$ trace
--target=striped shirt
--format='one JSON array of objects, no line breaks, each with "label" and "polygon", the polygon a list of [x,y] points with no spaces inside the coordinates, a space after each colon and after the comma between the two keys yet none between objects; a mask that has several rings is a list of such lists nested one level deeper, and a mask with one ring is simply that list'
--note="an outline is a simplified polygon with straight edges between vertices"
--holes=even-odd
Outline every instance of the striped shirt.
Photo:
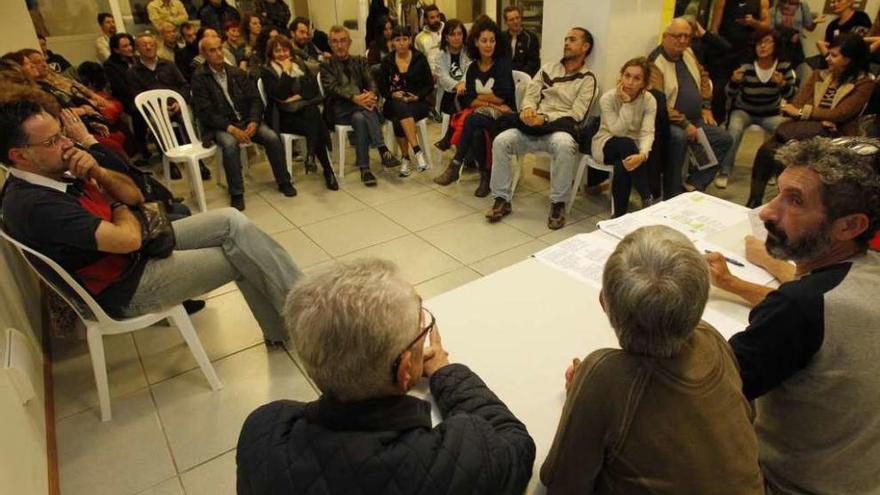
[{"label": "striped shirt", "polygon": [[829,109],[832,108],[835,96],[838,88],[836,87],[829,86],[820,101],[819,106],[821,108],[825,108]]},{"label": "striped shirt", "polygon": [[731,78],[726,88],[727,97],[733,108],[742,110],[753,116],[764,117],[778,115],[782,99],[789,99],[793,97],[797,89],[795,74],[788,61],[777,61],[776,71],[783,73],[784,81],[781,86],[772,81],[772,77],[765,82],[759,77],[754,62],[741,65],[740,69],[744,69],[745,73],[741,81],[735,83]]}]

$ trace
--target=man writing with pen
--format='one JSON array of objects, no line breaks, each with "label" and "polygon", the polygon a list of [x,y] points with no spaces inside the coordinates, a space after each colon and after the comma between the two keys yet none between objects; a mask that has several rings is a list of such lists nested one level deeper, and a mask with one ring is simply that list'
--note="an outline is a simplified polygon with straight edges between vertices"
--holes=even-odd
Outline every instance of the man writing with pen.
[{"label": "man writing with pen", "polygon": [[858,138],[833,140],[818,138],[784,145],[777,153],[777,159],[787,167],[779,177],[779,193],[759,214],[767,229],[766,251],[755,238],[747,239],[747,259],[773,273],[783,283],[777,290],[755,285],[732,276],[721,253],[706,254],[713,285],[738,295],[755,305],[750,314],[748,328],[729,339],[739,364],[745,396],[756,403],[760,462],[771,493],[869,493],[880,487],[880,340],[877,333],[880,310],[876,295],[880,280],[880,255],[867,249],[868,241],[877,233],[880,216],[880,178],[878,174],[880,142]]}]

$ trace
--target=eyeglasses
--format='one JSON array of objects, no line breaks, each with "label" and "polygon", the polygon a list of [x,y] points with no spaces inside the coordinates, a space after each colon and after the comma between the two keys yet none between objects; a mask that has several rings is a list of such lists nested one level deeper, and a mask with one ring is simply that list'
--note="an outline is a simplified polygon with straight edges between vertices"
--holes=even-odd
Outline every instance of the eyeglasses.
[{"label": "eyeglasses", "polygon": [[689,41],[692,37],[692,35],[688,33],[670,33],[666,32],[668,33],[664,33],[664,35],[675,39],[679,41]]},{"label": "eyeglasses", "polygon": [[771,38],[767,38],[760,40],[757,44],[757,46],[773,45],[776,42]]},{"label": "eyeglasses", "polygon": [[68,136],[67,136],[65,131],[63,129],[56,134],[46,139],[46,140],[34,143],[26,143],[20,146],[24,148],[35,147],[55,148],[62,140],[69,140]]},{"label": "eyeglasses", "polygon": [[392,364],[391,369],[392,383],[396,383],[398,371],[402,358],[402,354],[408,350],[427,334],[429,334],[435,325],[435,317],[427,308],[421,307],[423,320],[429,320],[428,325],[418,333],[418,334],[400,353]]}]

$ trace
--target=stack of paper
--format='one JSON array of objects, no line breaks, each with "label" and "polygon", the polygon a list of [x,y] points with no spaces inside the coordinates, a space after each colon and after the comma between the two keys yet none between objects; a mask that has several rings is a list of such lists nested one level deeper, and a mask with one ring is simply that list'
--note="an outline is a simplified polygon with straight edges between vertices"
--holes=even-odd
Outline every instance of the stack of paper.
[{"label": "stack of paper", "polygon": [[564,272],[599,289],[602,287],[602,274],[605,263],[614,250],[618,241],[598,231],[576,235],[566,240],[549,247],[533,255],[537,259],[551,267]]}]

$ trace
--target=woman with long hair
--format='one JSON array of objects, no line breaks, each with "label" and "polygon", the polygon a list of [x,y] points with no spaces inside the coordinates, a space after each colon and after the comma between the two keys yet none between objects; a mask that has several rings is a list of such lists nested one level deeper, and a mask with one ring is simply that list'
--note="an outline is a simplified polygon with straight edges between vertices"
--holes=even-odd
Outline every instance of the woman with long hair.
[{"label": "woman with long hair", "polygon": [[245,57],[250,57],[256,47],[257,41],[263,29],[262,22],[259,16],[253,12],[245,12],[242,16],[240,24],[240,29],[241,35],[246,47],[245,50]]},{"label": "woman with long hair", "polygon": [[460,104],[468,113],[464,120],[455,155],[443,173],[434,179],[435,184],[447,185],[457,180],[463,163],[469,160],[476,161],[480,175],[480,183],[474,194],[478,197],[486,197],[490,191],[490,154],[487,148],[492,143],[485,138],[494,134],[496,119],[504,114],[516,111],[515,90],[509,53],[510,47],[501,42],[501,31],[497,24],[486,16],[481,16],[473,25],[467,41],[467,54],[473,61],[467,69],[465,77],[465,90],[459,97]]},{"label": "woman with long hair", "polygon": [[322,100],[318,86],[316,74],[312,73],[303,62],[294,55],[293,45],[287,37],[280,35],[269,40],[266,51],[266,63],[261,70],[261,78],[266,96],[266,119],[276,132],[302,135],[306,137],[307,150],[306,163],[306,171],[313,169],[315,157],[321,163],[326,187],[331,190],[338,190],[339,186],[329,159],[330,135],[322,119],[318,106]]},{"label": "woman with long hair", "polygon": [[830,44],[826,56],[828,68],[814,72],[792,101],[780,107],[781,113],[799,123],[782,123],[773,138],[763,144],[756,155],[752,171],[751,187],[747,207],[761,206],[767,183],[782,167],[774,158],[776,149],[784,142],[791,139],[806,139],[822,135],[831,136],[835,135],[854,136],[860,134],[858,118],[868,101],[874,88],[874,82],[868,73],[869,49],[862,37],[856,34],[846,34],[838,37]]},{"label": "woman with long hair", "polygon": [[377,22],[376,26],[373,31],[375,34],[374,38],[370,40],[367,51],[367,60],[371,67],[376,66],[381,63],[383,58],[394,51],[392,32],[396,25],[390,18],[383,16]]},{"label": "woman with long hair", "polygon": [[736,154],[741,142],[744,130],[751,125],[759,125],[768,135],[773,135],[777,127],[786,120],[780,113],[781,102],[792,98],[797,90],[796,75],[790,62],[781,59],[783,45],[781,36],[775,31],[759,29],[751,37],[753,60],[740,66],[732,75],[727,85],[726,90],[730,111],[726,128],[733,138],[732,150],[721,164],[721,170],[715,181],[716,187],[723,189],[727,187],[730,175],[733,171]]},{"label": "woman with long hair", "polygon": [[647,162],[654,140],[654,125],[657,109],[656,101],[651,93],[646,91],[650,76],[650,65],[646,58],[640,57],[627,61],[620,70],[620,75],[616,87],[606,92],[600,99],[600,128],[592,140],[591,147],[592,155],[597,162],[613,164],[614,168],[612,184],[613,216],[617,217],[627,213],[631,188],[635,187],[641,199],[643,209],[653,203],[648,180]]}]

